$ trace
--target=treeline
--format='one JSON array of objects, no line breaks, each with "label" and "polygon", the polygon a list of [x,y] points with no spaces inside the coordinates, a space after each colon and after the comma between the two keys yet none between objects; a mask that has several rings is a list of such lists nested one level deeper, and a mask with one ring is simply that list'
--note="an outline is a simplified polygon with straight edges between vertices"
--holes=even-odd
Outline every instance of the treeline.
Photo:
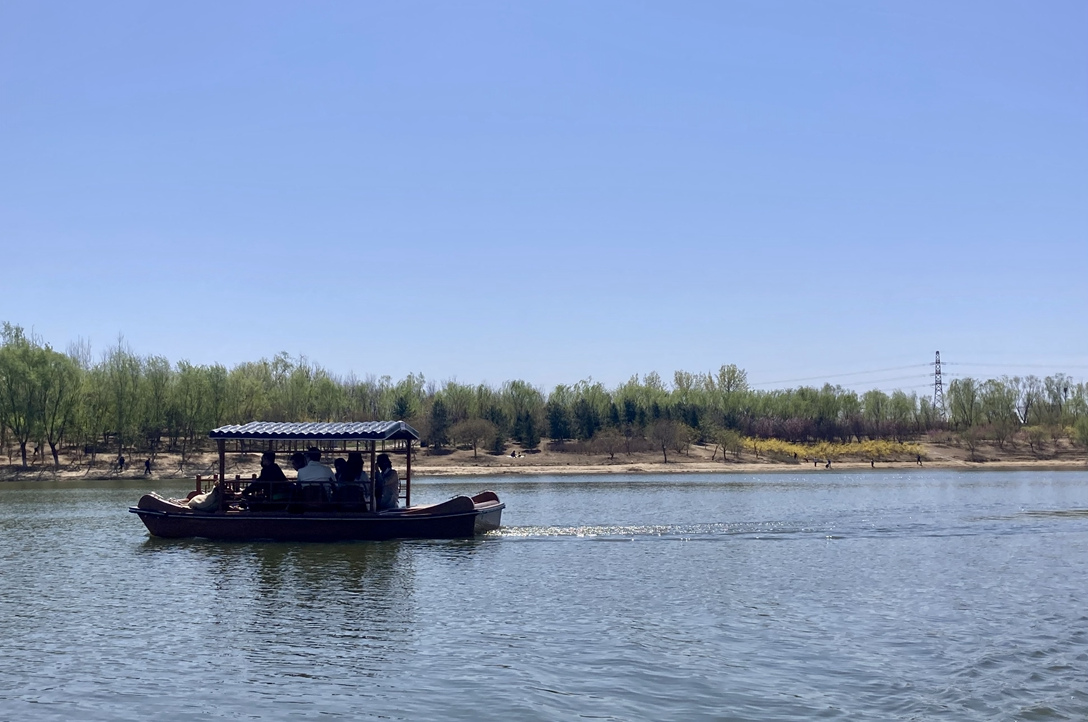
[{"label": "treeline", "polygon": [[985,438],[1003,444],[1015,436],[1074,434],[1088,444],[1088,387],[1063,374],[979,380],[957,379],[948,384],[946,409],[935,408],[928,396],[876,390],[860,393],[832,385],[766,391],[750,389],[745,371],[731,364],[706,374],[677,371],[668,385],[655,372],[610,389],[589,379],[546,391],[519,379],[496,387],[445,382],[440,385],[413,374],[395,382],[389,377],[340,377],[303,358],[293,359],[285,354],[228,368],[218,364],[205,366],[134,354],[121,340],[94,362],[86,345],[74,345],[62,354],[16,325],[4,324],[0,346],[0,446],[18,454],[24,467],[48,447],[55,465],[64,448],[81,453],[173,451],[185,456],[204,446],[208,430],[220,425],[253,421],[352,421],[404,419],[420,430],[426,445],[438,449],[453,444],[500,453],[511,440],[527,450],[538,449],[545,437],[555,444],[596,441],[607,453],[651,447],[663,451],[705,441],[736,450],[742,437],[799,443],[910,439],[934,430],[956,431],[972,442]]}]

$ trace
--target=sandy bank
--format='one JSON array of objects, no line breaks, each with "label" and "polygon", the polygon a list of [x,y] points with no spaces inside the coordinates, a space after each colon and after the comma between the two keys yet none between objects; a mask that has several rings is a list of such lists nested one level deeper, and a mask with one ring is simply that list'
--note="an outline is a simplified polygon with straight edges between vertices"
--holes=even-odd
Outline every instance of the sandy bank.
[{"label": "sandy bank", "polygon": [[[747,451],[738,457],[723,456],[720,449],[693,445],[684,453],[670,453],[666,464],[660,453],[649,452],[601,454],[549,449],[528,453],[513,449],[516,456],[479,453],[475,456],[467,450],[447,450],[437,453],[424,449],[413,454],[412,471],[415,478],[428,477],[593,474],[755,473],[828,473],[825,460],[756,457]],[[833,460],[830,471],[946,469],[964,471],[1008,470],[1088,470],[1088,454],[1061,438],[1040,449],[1022,448],[1006,443],[1005,448],[982,444],[972,452],[960,446],[948,444],[921,444],[925,450],[921,466],[913,458],[867,460],[851,458]],[[0,468],[0,480],[91,480],[192,478],[198,475],[209,476],[218,471],[216,453],[207,452],[191,456],[185,463],[175,454],[162,454],[154,459],[152,475],[145,477],[142,458],[131,459],[131,466],[121,473],[101,456],[92,464],[87,460],[61,458],[61,467],[54,471],[51,458],[25,469],[11,463]],[[246,455],[228,454],[228,474],[248,477],[259,470],[257,453]],[[394,455],[394,465],[403,473],[404,459]]]}]

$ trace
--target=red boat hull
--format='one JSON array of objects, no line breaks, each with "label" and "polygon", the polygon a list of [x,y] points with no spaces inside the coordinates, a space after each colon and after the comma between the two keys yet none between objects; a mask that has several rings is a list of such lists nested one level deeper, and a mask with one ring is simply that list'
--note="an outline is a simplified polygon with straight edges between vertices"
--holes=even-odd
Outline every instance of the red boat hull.
[{"label": "red boat hull", "polygon": [[459,497],[438,505],[376,512],[349,513],[311,512],[292,513],[237,510],[207,513],[195,512],[149,496],[128,511],[138,515],[153,536],[165,538],[198,538],[239,541],[259,540],[332,542],[358,540],[423,539],[467,538],[499,527],[503,506],[492,494],[478,503],[467,497]]}]

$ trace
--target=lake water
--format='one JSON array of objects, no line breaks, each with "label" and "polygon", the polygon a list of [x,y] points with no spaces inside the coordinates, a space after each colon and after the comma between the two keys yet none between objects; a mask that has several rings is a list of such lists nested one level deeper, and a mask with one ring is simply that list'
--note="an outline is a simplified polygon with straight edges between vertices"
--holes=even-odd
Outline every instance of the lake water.
[{"label": "lake water", "polygon": [[[0,720],[435,719],[478,720],[853,720],[866,719],[1031,720],[1088,719],[1088,473],[960,473],[920,470],[908,472],[417,480],[412,489],[417,504],[492,487],[507,504],[503,531],[475,540],[334,544],[223,543],[152,539],[128,508],[146,488],[143,483],[2,484],[0,495]],[[161,482],[152,487],[167,496],[187,490],[186,482]]]}]

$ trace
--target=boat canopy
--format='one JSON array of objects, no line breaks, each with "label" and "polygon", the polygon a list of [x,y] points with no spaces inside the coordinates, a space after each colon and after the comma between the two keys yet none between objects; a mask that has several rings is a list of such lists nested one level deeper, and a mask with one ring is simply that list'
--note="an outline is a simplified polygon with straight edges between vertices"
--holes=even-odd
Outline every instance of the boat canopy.
[{"label": "boat canopy", "polygon": [[281,440],[333,441],[361,440],[377,441],[396,440],[420,440],[419,432],[403,421],[333,422],[263,422],[259,421],[240,425],[226,425],[212,430],[209,434],[210,439]]}]

